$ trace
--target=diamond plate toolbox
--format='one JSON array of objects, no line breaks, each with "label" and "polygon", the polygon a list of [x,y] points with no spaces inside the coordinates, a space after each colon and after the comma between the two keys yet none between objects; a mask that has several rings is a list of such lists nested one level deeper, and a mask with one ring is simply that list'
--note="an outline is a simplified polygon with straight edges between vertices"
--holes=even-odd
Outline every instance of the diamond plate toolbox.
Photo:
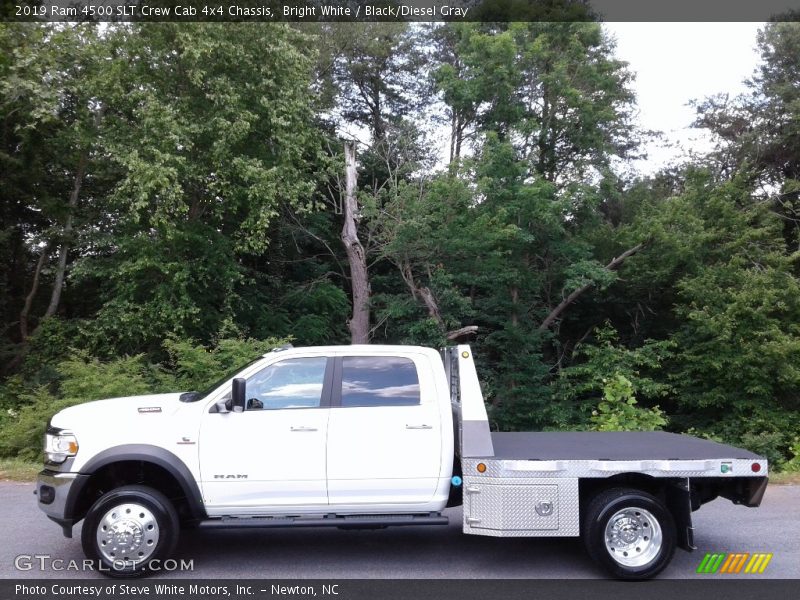
[{"label": "diamond plate toolbox", "polygon": [[578,479],[520,479],[480,478],[468,477],[464,483],[464,533],[501,537],[548,536],[570,536],[579,534],[578,489]]}]

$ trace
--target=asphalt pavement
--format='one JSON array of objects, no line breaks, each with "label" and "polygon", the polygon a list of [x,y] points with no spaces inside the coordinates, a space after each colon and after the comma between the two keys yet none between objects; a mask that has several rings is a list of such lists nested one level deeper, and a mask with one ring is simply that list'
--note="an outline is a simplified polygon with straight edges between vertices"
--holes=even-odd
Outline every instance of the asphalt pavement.
[{"label": "asphalt pavement", "polygon": [[[488,538],[461,534],[461,508],[446,510],[451,525],[439,527],[410,527],[347,531],[331,529],[196,530],[182,533],[175,558],[193,561],[193,571],[162,572],[157,578],[276,578],[287,579],[310,578],[445,578],[449,579],[524,578],[536,579],[605,578],[605,574],[588,559],[578,538]],[[746,577],[741,575],[698,575],[696,569],[706,552],[761,552],[774,554],[764,574],[747,577],[793,579],[800,578],[800,486],[770,485],[758,510],[735,505],[720,498],[693,513],[697,550],[691,554],[677,549],[673,562],[659,577],[669,579]],[[51,567],[56,559],[63,568],[84,559],[80,544],[80,524],[74,528],[72,540],[63,537],[60,529],[37,508],[32,484],[0,482],[0,578],[103,578],[100,573]]]}]

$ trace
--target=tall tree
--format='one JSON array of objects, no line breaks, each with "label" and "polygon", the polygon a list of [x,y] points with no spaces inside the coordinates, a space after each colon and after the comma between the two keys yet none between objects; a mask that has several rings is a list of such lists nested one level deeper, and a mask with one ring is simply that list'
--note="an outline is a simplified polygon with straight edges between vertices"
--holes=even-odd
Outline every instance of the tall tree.
[{"label": "tall tree", "polygon": [[414,95],[420,85],[419,73],[423,66],[418,33],[407,23],[360,23],[356,26],[348,24],[330,24],[323,32],[332,39],[327,44],[334,44],[338,54],[333,55],[330,73],[337,90],[341,116],[344,122],[367,128],[374,144],[384,140],[389,126],[408,114],[418,100]]},{"label": "tall tree", "polygon": [[[101,123],[105,106],[102,99],[105,71],[104,59],[108,48],[106,39],[93,26],[35,26],[24,24],[6,24],[3,29],[3,41],[13,43],[9,50],[5,76],[0,83],[0,104],[5,115],[3,132],[8,189],[11,194],[8,200],[38,214],[26,224],[18,223],[15,238],[27,246],[26,251],[35,258],[19,313],[19,339],[24,345],[31,332],[31,325],[56,314],[59,309],[73,252],[85,244],[83,228],[89,219],[97,220],[97,195],[105,193],[107,161],[101,150]],[[50,286],[48,302],[39,310],[39,290],[44,282]]]},{"label": "tall tree", "polygon": [[311,209],[316,180],[310,169],[321,149],[312,121],[310,96],[311,60],[304,55],[305,35],[283,24],[255,28],[245,24],[148,24],[115,29],[111,66],[113,103],[106,115],[107,131],[103,145],[123,172],[112,198],[116,223],[81,266],[79,275],[102,286],[104,302],[95,325],[99,336],[118,342],[117,351],[151,347],[171,332],[207,339],[227,320],[236,319],[241,291],[250,284],[242,258],[267,252],[271,224],[284,205],[301,211]]},{"label": "tall tree", "polygon": [[746,169],[762,184],[761,196],[770,195],[776,212],[784,221],[784,235],[789,251],[800,250],[800,24],[789,15],[790,21],[769,23],[758,33],[758,46],[761,56],[761,63],[752,79],[748,81],[750,93],[733,98],[726,95],[718,95],[698,104],[698,117],[696,125],[710,129],[718,141],[717,151],[711,157],[721,178]]}]

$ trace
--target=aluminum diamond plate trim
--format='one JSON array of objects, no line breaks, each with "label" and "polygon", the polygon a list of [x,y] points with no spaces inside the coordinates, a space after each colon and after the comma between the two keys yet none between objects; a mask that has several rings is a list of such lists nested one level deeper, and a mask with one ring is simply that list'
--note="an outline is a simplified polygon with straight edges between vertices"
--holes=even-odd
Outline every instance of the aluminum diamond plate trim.
[{"label": "aluminum diamond plate trim", "polygon": [[499,537],[579,536],[579,500],[577,479],[507,478],[480,477],[464,477],[464,511],[463,532],[469,534]]},{"label": "aluminum diamond plate trim", "polygon": [[[470,503],[468,524],[475,529],[512,530],[557,530],[559,525],[557,505],[558,485],[481,485],[473,484],[469,490]],[[553,507],[549,515],[539,515],[543,506]]]},{"label": "aluminum diamond plate trim", "polygon": [[[656,477],[669,478],[728,477],[766,477],[768,473],[766,461],[758,461],[763,468],[757,473],[751,472],[751,464],[755,461],[746,459],[681,460],[677,461],[665,460],[617,461],[593,460],[501,460],[489,458],[470,458],[461,460],[463,473],[480,477],[521,479],[538,478],[555,479],[568,478],[605,478],[618,474],[636,472]],[[484,463],[488,469],[482,474],[478,474],[476,467],[480,463]],[[722,464],[726,465],[727,471],[722,471]]]}]

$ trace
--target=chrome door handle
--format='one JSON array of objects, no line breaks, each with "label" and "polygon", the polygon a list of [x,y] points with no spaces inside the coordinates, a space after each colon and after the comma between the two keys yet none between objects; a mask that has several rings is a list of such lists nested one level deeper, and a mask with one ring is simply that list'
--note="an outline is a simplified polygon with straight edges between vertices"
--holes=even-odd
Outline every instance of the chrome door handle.
[{"label": "chrome door handle", "polygon": [[406,429],[414,430],[425,429],[432,429],[432,426],[430,425],[425,424],[413,425],[406,424]]},{"label": "chrome door handle", "polygon": [[309,427],[303,427],[305,426],[297,427],[291,426],[290,429],[293,432],[313,432],[317,431],[317,428]]}]

